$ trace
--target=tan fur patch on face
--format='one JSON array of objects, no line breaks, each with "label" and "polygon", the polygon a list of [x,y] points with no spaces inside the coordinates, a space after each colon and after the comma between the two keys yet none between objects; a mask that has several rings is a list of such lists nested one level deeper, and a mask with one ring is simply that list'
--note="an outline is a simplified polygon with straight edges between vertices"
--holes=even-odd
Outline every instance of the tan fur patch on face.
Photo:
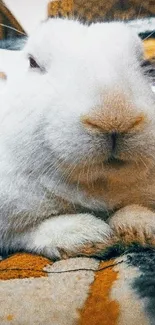
[{"label": "tan fur patch on face", "polygon": [[[81,187],[88,197],[94,199],[101,201],[103,199],[108,209],[116,210],[127,205],[132,204],[139,204],[150,207],[154,205],[155,186],[154,184],[147,186],[146,183],[150,181],[151,175],[147,180],[146,174],[143,179],[143,173],[139,175],[140,176],[138,180],[137,177],[138,170],[132,171],[128,170],[128,175],[125,175],[125,171],[122,175],[116,172],[116,176],[112,175],[104,181],[100,180],[97,181],[93,184],[85,184],[81,185]],[[131,179],[129,178],[131,174]]]},{"label": "tan fur patch on face", "polygon": [[[127,205],[132,204],[140,204],[144,206],[151,207],[155,204],[155,185],[154,181],[155,173],[155,169],[152,165],[152,160],[142,158],[142,162],[136,164],[133,162],[128,162],[122,167],[118,168],[114,168],[108,165],[104,167],[104,164],[89,164],[89,162],[77,165],[72,167],[73,172],[71,172],[68,178],[66,173],[68,183],[77,186],[77,190],[79,189],[83,191],[87,197],[98,200],[103,201],[106,205],[108,209],[116,210]],[[68,170],[68,166],[66,164],[64,167],[64,176],[65,174],[65,170]]]},{"label": "tan fur patch on face", "polygon": [[123,94],[115,93],[107,93],[103,102],[103,107],[96,108],[90,113],[81,117],[81,121],[85,127],[93,131],[108,133],[117,132],[122,133],[126,133],[134,131],[134,132],[140,130],[144,127],[144,123],[146,120],[146,116],[141,113],[136,113],[136,109],[132,105],[128,99]]},{"label": "tan fur patch on face", "polygon": [[[82,162],[76,165],[63,164],[62,171],[66,177],[69,184],[74,184],[78,189],[83,191],[86,196],[90,199],[94,199],[105,203],[108,209],[116,210],[130,204],[142,204],[151,208],[155,201],[155,185],[153,182],[153,177],[155,177],[155,171],[153,158],[145,156],[134,147],[134,142],[132,142],[132,147],[130,151],[126,145],[126,148],[118,151],[118,164],[113,164],[106,160],[107,154],[101,151],[101,153],[96,150],[92,159],[86,159]],[[123,94],[116,90],[114,93],[108,92],[104,95],[102,107],[96,108],[86,115],[81,117],[82,124],[91,132],[113,133],[111,132],[125,133],[129,134],[129,138],[125,139],[126,143],[130,138],[130,134],[141,132],[148,122],[146,116],[140,112],[138,113],[136,109],[131,102],[127,95]],[[68,169],[70,172],[68,177],[67,173]],[[120,147],[121,145],[121,135],[120,137]]]}]

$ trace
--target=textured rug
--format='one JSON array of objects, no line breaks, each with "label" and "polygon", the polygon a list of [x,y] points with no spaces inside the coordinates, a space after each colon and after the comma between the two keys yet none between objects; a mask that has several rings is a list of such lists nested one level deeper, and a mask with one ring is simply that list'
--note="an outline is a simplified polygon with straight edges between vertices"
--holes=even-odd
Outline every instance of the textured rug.
[{"label": "textured rug", "polygon": [[[55,263],[45,258],[27,254],[17,254],[1,261],[0,266],[0,324],[3,325],[9,324],[14,325],[107,325],[155,325],[155,252],[151,250],[138,247],[132,247],[128,253],[121,254],[116,249],[112,249],[107,257],[107,261],[99,261],[98,259],[84,258],[78,258],[60,261]],[[117,259],[112,256],[117,254],[120,255]]]}]

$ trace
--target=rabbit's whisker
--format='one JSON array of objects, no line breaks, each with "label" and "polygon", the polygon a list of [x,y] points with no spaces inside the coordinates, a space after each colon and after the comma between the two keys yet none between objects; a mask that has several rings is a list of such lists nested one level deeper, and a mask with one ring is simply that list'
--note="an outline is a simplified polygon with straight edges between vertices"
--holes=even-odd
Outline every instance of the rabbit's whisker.
[{"label": "rabbit's whisker", "polygon": [[27,36],[27,34],[11,26],[1,23],[0,22],[0,26],[5,27],[9,29],[13,30],[19,33],[20,34],[25,35],[23,36]]}]

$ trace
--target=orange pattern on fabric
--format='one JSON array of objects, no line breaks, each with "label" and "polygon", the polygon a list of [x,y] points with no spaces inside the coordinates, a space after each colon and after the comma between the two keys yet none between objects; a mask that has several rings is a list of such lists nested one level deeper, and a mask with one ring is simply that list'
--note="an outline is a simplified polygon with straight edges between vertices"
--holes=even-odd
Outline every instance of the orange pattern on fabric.
[{"label": "orange pattern on fabric", "polygon": [[52,262],[46,258],[40,256],[28,254],[19,253],[1,261],[0,264],[0,280],[5,280],[22,278],[39,277],[43,277],[47,276],[46,272],[43,272],[43,268],[47,266],[52,264]]},{"label": "orange pattern on fabric", "polygon": [[10,315],[7,315],[7,319],[8,321],[12,321],[14,317],[12,314],[8,314]]},{"label": "orange pattern on fabric", "polygon": [[95,273],[95,279],[91,287],[90,292],[84,307],[80,314],[81,315],[79,325],[116,325],[119,314],[119,305],[117,302],[110,299],[110,291],[114,282],[117,278],[117,273],[111,265],[115,263],[111,260],[109,261],[100,263],[100,268],[106,268],[103,270]]}]

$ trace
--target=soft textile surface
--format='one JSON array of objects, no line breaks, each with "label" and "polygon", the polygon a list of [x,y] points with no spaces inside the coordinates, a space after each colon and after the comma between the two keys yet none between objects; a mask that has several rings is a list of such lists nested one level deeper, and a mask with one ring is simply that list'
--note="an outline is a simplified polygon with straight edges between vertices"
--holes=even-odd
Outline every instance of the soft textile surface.
[{"label": "soft textile surface", "polygon": [[[138,324],[145,325],[151,325],[155,324],[155,252],[148,249],[143,250],[134,246],[130,253],[122,255],[117,258],[112,258],[105,261],[100,261],[96,259],[86,258],[77,258],[53,263],[45,258],[27,254],[17,254],[1,261],[0,266],[0,324],[4,325],[8,324],[15,325],[86,325],[134,325]],[[114,250],[111,254],[112,256],[117,252]]]}]

